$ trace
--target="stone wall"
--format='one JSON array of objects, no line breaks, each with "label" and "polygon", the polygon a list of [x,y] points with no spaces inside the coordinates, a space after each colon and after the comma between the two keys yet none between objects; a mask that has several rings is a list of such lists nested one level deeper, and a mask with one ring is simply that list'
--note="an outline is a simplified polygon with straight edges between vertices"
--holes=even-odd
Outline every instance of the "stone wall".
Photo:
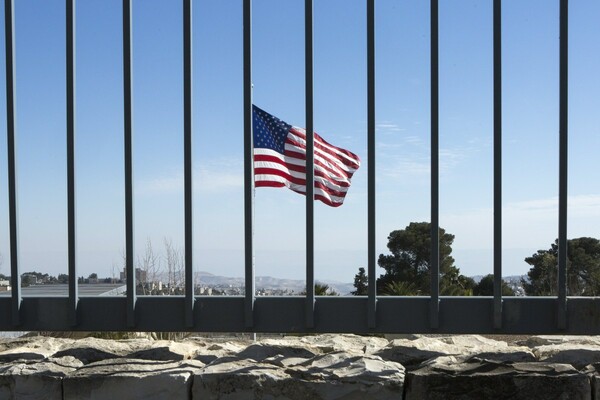
[{"label": "stone wall", "polygon": [[600,399],[599,375],[597,369],[600,365],[600,339],[593,337],[569,337],[537,336],[513,343],[472,335],[430,337],[413,335],[392,340],[351,335],[319,335],[248,341],[196,337],[177,342],[142,339],[116,341],[88,338],[78,340],[35,337],[0,341],[0,399],[42,399],[46,400],[101,399],[360,399]]}]

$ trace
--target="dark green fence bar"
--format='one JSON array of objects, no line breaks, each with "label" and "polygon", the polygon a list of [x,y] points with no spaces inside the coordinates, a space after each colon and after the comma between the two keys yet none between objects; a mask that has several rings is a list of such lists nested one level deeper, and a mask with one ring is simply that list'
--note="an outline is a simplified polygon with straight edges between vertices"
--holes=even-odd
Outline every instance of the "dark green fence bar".
[{"label": "dark green fence bar", "polygon": [[192,39],[192,0],[183,0],[183,67],[184,115],[184,223],[185,235],[184,239],[185,243],[184,247],[185,283],[185,308],[186,324],[191,327],[193,323],[194,291],[193,248],[193,189],[192,168],[193,164],[192,151]]},{"label": "dark green fence bar", "polygon": [[559,55],[560,59],[559,74],[559,185],[558,248],[558,303],[557,314],[558,328],[565,329],[567,325],[567,209],[568,183],[568,0],[560,0],[560,48]]},{"label": "dark green fence bar", "polygon": [[132,116],[132,17],[132,0],[123,0],[123,72],[124,94],[124,161],[125,183],[125,249],[127,304],[127,322],[129,327],[134,327],[136,324],[136,280],[134,264],[134,218],[133,195],[133,139]]},{"label": "dark green fence bar", "polygon": [[15,121],[16,117],[15,104],[15,83],[14,74],[15,70],[14,49],[14,4],[13,0],[5,0],[5,27],[6,83],[7,135],[7,158],[9,217],[11,280],[12,291],[11,296],[12,301],[10,312],[12,316],[12,325],[17,326],[21,323],[20,312],[22,299],[20,270],[18,260],[19,255],[17,197],[16,164],[16,148]]},{"label": "dark green fence bar", "polygon": [[439,239],[439,79],[438,42],[438,0],[431,0],[431,8],[430,12],[431,22],[430,28],[431,36],[431,45],[430,49],[431,65],[431,176],[431,261],[430,265],[431,285],[430,322],[432,328],[438,328],[439,324]]},{"label": "dark green fence bar", "polygon": [[254,324],[254,309],[255,293],[253,228],[254,218],[254,180],[252,114],[252,27],[251,0],[244,0],[243,7],[243,100],[244,156],[244,207],[245,241],[245,323],[246,328],[252,328]]},{"label": "dark green fence bar", "polygon": [[493,136],[494,168],[494,203],[493,207],[494,213],[493,253],[494,285],[494,327],[500,329],[502,325],[502,64],[501,57],[502,53],[501,40],[501,0],[494,0],[493,7],[493,98],[494,131]]},{"label": "dark green fence bar", "polygon": [[79,297],[78,292],[76,248],[76,208],[75,175],[75,18],[75,0],[66,0],[66,104],[67,162],[67,201],[68,255],[69,293],[69,302],[72,326],[77,324],[77,305]]},{"label": "dark green fence bar", "polygon": [[305,109],[306,131],[306,290],[306,328],[311,330],[314,326],[315,284],[314,273],[314,139],[313,96],[313,0],[305,0]]},{"label": "dark green fence bar", "polygon": [[368,324],[369,328],[375,328],[377,321],[376,311],[377,299],[376,276],[376,197],[375,192],[376,188],[375,183],[376,176],[375,149],[376,144],[375,105],[375,0],[367,0],[367,156],[368,160],[367,181],[368,190],[367,195],[367,201],[368,225],[367,229],[368,281]]}]

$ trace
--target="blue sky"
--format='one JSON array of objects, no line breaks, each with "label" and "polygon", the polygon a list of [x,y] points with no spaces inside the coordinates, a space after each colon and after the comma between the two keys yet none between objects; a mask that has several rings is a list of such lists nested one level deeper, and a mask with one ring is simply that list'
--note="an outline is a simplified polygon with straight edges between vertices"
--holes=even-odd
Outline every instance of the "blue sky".
[{"label": "blue sky", "polygon": [[[558,143],[558,1],[537,0],[503,1],[504,275],[526,273],[524,257],[550,245],[557,235]],[[440,225],[455,235],[454,254],[457,264],[467,276],[492,273],[492,0],[440,0]],[[242,49],[242,1],[194,1],[194,179],[195,269],[224,275],[243,276]],[[64,2],[21,0],[16,3],[17,125],[21,270],[66,274],[66,187]],[[121,1],[77,2],[77,154],[78,258],[80,275],[108,276],[121,268],[124,244]],[[377,129],[377,253],[385,252],[388,232],[429,218],[429,1],[378,0],[376,9]],[[178,246],[183,244],[182,29],[180,2],[149,0],[133,2],[135,219],[136,249],[140,255],[148,237],[160,253],[165,236]],[[314,1],[315,79],[315,130],[330,142],[358,154],[363,160],[343,207],[333,209],[319,203],[315,208],[316,278],[350,282],[359,267],[367,265],[366,176],[366,27],[365,1]],[[599,3],[593,0],[577,0],[570,3],[569,237],[600,236],[600,182],[595,178],[600,132],[597,95],[600,91]],[[304,126],[303,1],[254,0],[253,11],[253,68],[255,104],[293,125]],[[299,279],[304,278],[304,198],[286,189],[257,189],[255,199],[256,274]],[[7,195],[0,196],[0,253],[5,257],[0,272],[9,274]],[[0,165],[6,165],[6,143],[0,140]],[[5,120],[5,94],[0,97],[0,119]],[[0,186],[6,188],[6,168],[0,168]]]}]

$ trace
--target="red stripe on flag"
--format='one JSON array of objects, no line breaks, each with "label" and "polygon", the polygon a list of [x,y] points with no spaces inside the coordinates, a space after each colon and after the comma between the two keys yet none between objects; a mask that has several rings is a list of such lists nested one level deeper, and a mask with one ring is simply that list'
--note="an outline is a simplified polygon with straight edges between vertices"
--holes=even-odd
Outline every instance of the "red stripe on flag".
[{"label": "red stripe on flag", "polygon": [[[360,164],[359,165],[360,161],[359,157],[348,151],[329,144],[318,135],[319,134],[314,133],[314,140],[315,148],[324,152],[330,155],[337,160],[338,160],[347,166],[355,170],[359,168]],[[289,132],[297,136],[301,139],[305,141],[306,139],[306,135],[304,131],[294,127]]]},{"label": "red stripe on flag", "polygon": [[[297,153],[293,155],[288,155],[286,151],[286,155],[283,160],[279,157],[271,155],[259,154],[255,155],[255,162],[265,162],[276,163],[289,170],[306,174],[306,166],[302,165],[292,164],[286,161],[289,157],[294,158]],[[336,186],[345,187],[349,187],[350,185],[349,179],[337,176],[332,172],[319,164],[321,163],[316,163],[315,168],[315,176],[326,179]]]},{"label": "red stripe on flag", "polygon": [[[300,186],[306,187],[306,180],[296,177],[277,169],[269,168],[255,168],[255,175],[265,175],[278,176],[284,179],[293,184]],[[342,197],[346,195],[346,190],[337,190],[333,188],[318,180],[314,180],[314,187],[321,189],[329,194],[333,196]]]}]

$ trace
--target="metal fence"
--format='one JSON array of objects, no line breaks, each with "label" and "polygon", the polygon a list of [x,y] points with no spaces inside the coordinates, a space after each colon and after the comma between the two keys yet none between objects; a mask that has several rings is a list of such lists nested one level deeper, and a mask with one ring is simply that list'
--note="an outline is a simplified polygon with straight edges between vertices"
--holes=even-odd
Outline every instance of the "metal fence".
[{"label": "metal fence", "polygon": [[[375,97],[375,0],[366,0],[367,44],[368,143],[368,296],[346,297],[315,297],[313,187],[308,183],[306,201],[306,295],[293,297],[255,297],[253,226],[252,100],[251,95],[252,69],[251,0],[243,0],[244,120],[245,296],[194,296],[193,280],[192,234],[192,0],[183,0],[184,130],[185,296],[151,297],[137,296],[134,266],[132,135],[132,0],[123,0],[123,34],[125,222],[126,297],[79,297],[77,282],[74,143],[75,133],[74,92],[75,0],[66,0],[66,16],[68,244],[69,297],[22,297],[20,278],[15,161],[14,0],[5,0],[7,138],[11,284],[13,289],[10,297],[0,298],[0,330],[60,330],[117,331],[124,330],[234,332],[335,332],[371,333],[393,332],[452,333],[546,333],[600,334],[600,299],[567,297],[566,283],[567,249],[567,213],[568,77],[568,0],[560,0],[560,91],[559,228],[558,297],[503,297],[501,292],[502,166],[501,162],[502,124],[501,0],[493,0],[494,216],[494,297],[444,297],[439,294],[439,179],[438,0],[431,0],[431,255],[431,297],[404,297],[376,296],[375,205]],[[307,154],[307,182],[314,179],[313,80],[313,0],[305,0],[305,79]]]}]

